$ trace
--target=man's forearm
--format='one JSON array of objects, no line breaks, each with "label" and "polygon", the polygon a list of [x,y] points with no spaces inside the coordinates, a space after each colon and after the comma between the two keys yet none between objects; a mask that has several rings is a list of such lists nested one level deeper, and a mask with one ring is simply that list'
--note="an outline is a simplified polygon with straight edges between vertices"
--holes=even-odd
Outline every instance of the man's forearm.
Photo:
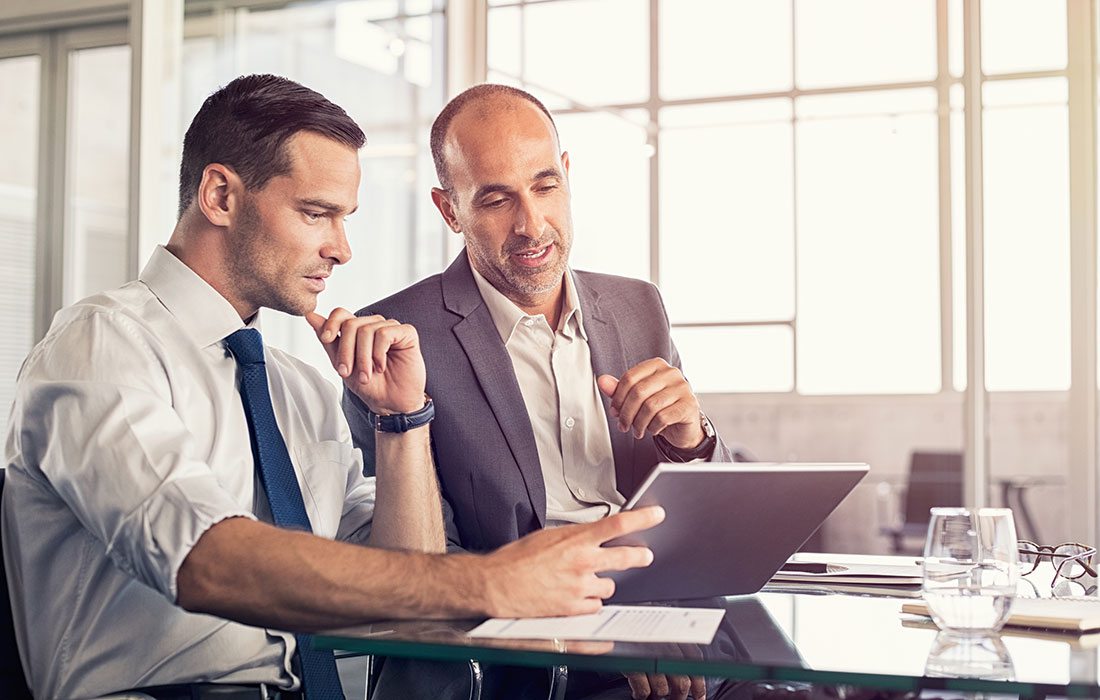
[{"label": "man's forearm", "polygon": [[382,550],[326,540],[309,534],[289,531],[243,518],[229,518],[209,528],[192,549],[178,572],[178,604],[189,611],[212,614],[252,625],[298,631],[307,631],[358,624],[381,619],[462,617],[488,614],[477,555],[440,555]]},{"label": "man's forearm", "polygon": [[369,541],[369,545],[391,549],[403,549],[427,552],[444,552],[446,545],[439,488],[432,456],[428,426],[401,433],[375,433],[377,494],[375,511]]}]

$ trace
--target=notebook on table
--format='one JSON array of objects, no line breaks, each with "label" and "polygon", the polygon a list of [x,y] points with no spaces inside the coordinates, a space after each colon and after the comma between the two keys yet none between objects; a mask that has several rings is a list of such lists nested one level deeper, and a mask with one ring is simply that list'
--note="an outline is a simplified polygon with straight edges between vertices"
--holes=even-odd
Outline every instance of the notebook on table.
[{"label": "notebook on table", "polygon": [[[1006,626],[1052,629],[1078,634],[1086,633],[1100,630],[1100,598],[1088,597],[1061,597],[1057,598],[1015,598],[1012,604]],[[930,615],[927,605],[924,601],[905,602],[900,612],[925,616]]]}]

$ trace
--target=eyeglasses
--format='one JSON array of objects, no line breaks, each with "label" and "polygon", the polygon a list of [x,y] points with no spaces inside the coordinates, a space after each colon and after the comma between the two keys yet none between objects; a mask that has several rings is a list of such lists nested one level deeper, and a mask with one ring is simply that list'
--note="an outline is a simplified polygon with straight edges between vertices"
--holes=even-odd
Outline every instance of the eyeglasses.
[{"label": "eyeglasses", "polygon": [[1034,572],[1043,558],[1048,558],[1055,567],[1055,574],[1050,586],[1055,585],[1059,577],[1072,580],[1083,576],[1087,573],[1095,578],[1098,574],[1091,564],[1092,558],[1097,552],[1096,548],[1079,543],[1064,543],[1056,546],[1042,545],[1026,540],[1019,540],[1017,544],[1022,575],[1026,576]]}]

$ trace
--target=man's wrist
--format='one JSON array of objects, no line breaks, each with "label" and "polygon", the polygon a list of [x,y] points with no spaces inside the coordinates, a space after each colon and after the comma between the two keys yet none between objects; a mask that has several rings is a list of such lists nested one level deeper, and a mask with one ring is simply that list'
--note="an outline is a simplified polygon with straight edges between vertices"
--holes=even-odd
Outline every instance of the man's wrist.
[{"label": "man's wrist", "polygon": [[662,435],[655,436],[655,441],[662,452],[674,461],[687,462],[699,459],[710,459],[717,445],[717,437],[716,432],[706,415],[700,412],[700,421],[699,426],[703,436],[702,440],[690,448],[684,448],[674,444]]},{"label": "man's wrist", "polygon": [[428,395],[424,393],[424,403],[422,407],[410,412],[377,412],[367,404],[367,420],[377,433],[403,433],[429,424],[435,418],[435,410],[434,403]]}]

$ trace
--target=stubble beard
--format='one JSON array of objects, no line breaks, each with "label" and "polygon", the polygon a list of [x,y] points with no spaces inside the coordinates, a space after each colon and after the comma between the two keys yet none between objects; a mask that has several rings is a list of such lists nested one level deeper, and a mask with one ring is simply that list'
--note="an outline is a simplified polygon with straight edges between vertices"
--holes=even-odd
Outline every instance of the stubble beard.
[{"label": "stubble beard", "polygon": [[[525,242],[509,243],[499,255],[476,246],[467,245],[479,263],[479,271],[494,287],[521,306],[531,306],[537,304],[547,295],[559,288],[568,265],[568,259],[571,248],[571,236],[554,230],[550,238],[535,245]],[[552,242],[554,246],[554,263],[548,268],[528,271],[514,264],[511,255],[521,250],[540,248]]]},{"label": "stubble beard", "polygon": [[242,205],[242,211],[233,238],[236,245],[229,259],[229,270],[237,284],[239,292],[249,303],[257,308],[268,308],[292,315],[302,316],[316,308],[316,295],[303,293],[297,297],[290,294],[286,286],[300,280],[300,276],[290,279],[281,279],[279,259],[271,253],[270,245],[266,241],[266,230],[258,208],[247,196]]}]

